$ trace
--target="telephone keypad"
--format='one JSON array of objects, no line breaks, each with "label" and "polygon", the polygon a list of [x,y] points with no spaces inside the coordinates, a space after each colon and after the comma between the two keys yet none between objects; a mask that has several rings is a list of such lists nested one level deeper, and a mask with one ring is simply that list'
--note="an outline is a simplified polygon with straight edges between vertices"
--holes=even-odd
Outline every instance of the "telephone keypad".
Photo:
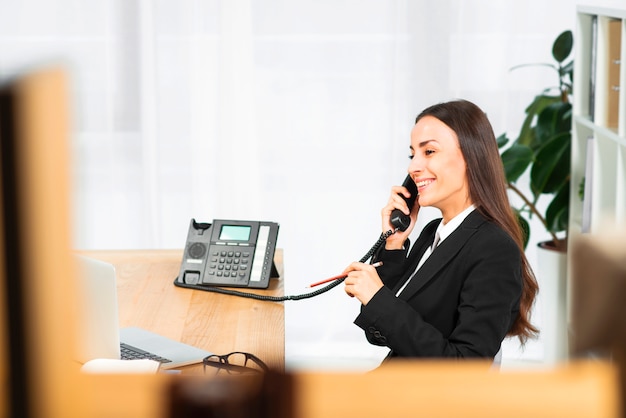
[{"label": "telephone keypad", "polygon": [[206,283],[211,283],[210,277],[230,278],[234,284],[243,283],[247,280],[248,267],[251,257],[251,249],[247,250],[215,250],[211,252],[211,257],[206,279],[202,280]]}]

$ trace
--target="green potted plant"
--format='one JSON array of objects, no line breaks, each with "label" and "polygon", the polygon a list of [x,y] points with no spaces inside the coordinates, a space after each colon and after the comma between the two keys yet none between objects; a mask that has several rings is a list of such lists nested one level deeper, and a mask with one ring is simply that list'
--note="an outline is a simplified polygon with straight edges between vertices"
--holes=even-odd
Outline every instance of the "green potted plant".
[{"label": "green potted plant", "polygon": [[[500,148],[510,144],[501,154],[509,189],[522,199],[522,205],[514,208],[526,233],[526,244],[530,233],[529,219],[534,216],[544,225],[545,229],[551,236],[551,240],[541,244],[562,252],[566,252],[569,207],[572,106],[570,102],[573,77],[573,59],[567,61],[573,49],[573,33],[568,30],[561,33],[553,43],[552,53],[555,63],[524,64],[512,68],[511,70],[529,66],[545,66],[555,69],[558,84],[546,88],[534,98],[525,110],[526,116],[517,138],[511,142],[505,133],[498,137],[498,144]],[[524,192],[517,183],[526,170],[530,170],[529,194]],[[551,199],[543,212],[538,205],[539,197],[549,195]]]}]

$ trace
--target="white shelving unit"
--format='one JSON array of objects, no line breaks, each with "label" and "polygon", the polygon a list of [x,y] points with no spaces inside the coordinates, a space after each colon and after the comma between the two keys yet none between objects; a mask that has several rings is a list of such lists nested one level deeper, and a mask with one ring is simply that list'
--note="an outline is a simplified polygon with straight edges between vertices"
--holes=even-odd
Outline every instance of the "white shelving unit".
[{"label": "white shelving unit", "polygon": [[[607,220],[621,226],[626,225],[626,10],[621,10],[579,6],[577,12],[576,56],[574,78],[572,164],[572,188],[570,192],[570,236],[580,233],[598,231]],[[584,200],[579,195],[579,185],[586,179]]]},{"label": "white shelving unit", "polygon": [[[578,6],[575,42],[575,54],[572,142],[569,236],[570,242],[582,233],[597,233],[608,225],[621,228],[626,227],[626,9],[615,9],[590,6]],[[585,187],[584,199],[579,196],[579,187],[584,181]],[[572,266],[571,252],[568,256],[568,267]],[[570,282],[572,268],[568,268],[568,284]]]}]

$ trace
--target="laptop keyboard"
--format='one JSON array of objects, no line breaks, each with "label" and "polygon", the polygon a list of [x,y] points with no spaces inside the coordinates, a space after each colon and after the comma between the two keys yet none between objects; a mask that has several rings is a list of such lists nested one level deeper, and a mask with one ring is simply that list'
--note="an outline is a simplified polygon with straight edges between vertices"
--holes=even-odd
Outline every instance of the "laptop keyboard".
[{"label": "laptop keyboard", "polygon": [[157,355],[140,349],[132,346],[125,343],[120,343],[121,360],[146,359],[148,359],[156,361],[160,363],[168,363],[172,360],[161,357]]}]

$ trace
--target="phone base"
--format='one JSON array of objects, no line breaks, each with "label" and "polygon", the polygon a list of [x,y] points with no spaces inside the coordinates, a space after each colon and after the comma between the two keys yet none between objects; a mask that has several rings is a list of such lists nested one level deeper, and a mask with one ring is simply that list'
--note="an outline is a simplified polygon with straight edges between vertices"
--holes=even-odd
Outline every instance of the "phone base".
[{"label": "phone base", "polygon": [[273,260],[275,251],[279,225],[273,222],[229,220],[214,220],[213,224],[196,222],[195,219],[191,219],[185,248],[178,277],[174,283],[204,287],[215,286],[240,287],[264,289],[268,287],[270,278],[278,277],[278,272]]}]

